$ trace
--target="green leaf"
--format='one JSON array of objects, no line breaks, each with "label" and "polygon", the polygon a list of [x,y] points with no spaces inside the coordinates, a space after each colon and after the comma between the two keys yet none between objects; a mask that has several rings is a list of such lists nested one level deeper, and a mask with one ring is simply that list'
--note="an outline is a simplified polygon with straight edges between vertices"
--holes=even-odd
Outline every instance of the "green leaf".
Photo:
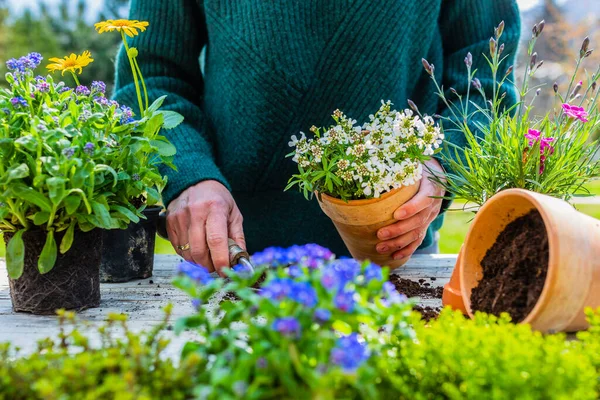
[{"label": "green leaf", "polygon": [[8,274],[11,279],[16,279],[20,278],[23,272],[24,266],[24,254],[25,250],[24,243],[22,237],[25,231],[26,230],[18,230],[14,235],[8,243],[6,250],[6,258],[7,268]]},{"label": "green leaf", "polygon": [[62,178],[58,178],[52,177],[48,179],[47,178],[46,182],[48,186],[49,194],[50,199],[54,205],[58,205],[65,197],[65,180]]},{"label": "green leaf", "polygon": [[101,227],[107,229],[111,229],[111,217],[107,207],[101,203],[96,201],[92,201],[91,204],[94,214],[98,218],[98,222]]},{"label": "green leaf", "polygon": [[172,111],[160,111],[160,114],[162,114],[164,119],[163,124],[163,128],[168,130],[173,129],[179,125],[184,121],[184,117],[180,114],[176,112]]},{"label": "green leaf", "polygon": [[102,171],[106,171],[110,173],[113,177],[114,178],[112,187],[115,188],[119,180],[117,172],[111,167],[107,165],[99,164],[101,165],[96,165],[95,170],[97,172]]},{"label": "green leaf", "polygon": [[20,199],[33,204],[37,206],[44,211],[51,212],[52,208],[52,205],[48,199],[42,194],[22,184],[11,184],[10,189],[16,197],[19,197]]},{"label": "green leaf", "polygon": [[66,208],[67,214],[74,214],[79,207],[81,203],[81,197],[77,195],[70,195],[63,199]]},{"label": "green leaf", "polygon": [[151,205],[155,204],[161,200],[161,199],[160,195],[156,189],[148,187],[146,190],[148,204]]},{"label": "green leaf", "polygon": [[13,139],[7,138],[3,138],[1,139],[0,140],[0,153],[1,153],[4,160],[7,160],[11,158],[14,153],[14,143]]},{"label": "green leaf", "polygon": [[47,233],[46,241],[39,258],[38,263],[38,269],[41,274],[45,274],[51,271],[56,263],[57,255],[57,247],[56,242],[54,238],[54,231],[50,229]]},{"label": "green leaf", "polygon": [[29,167],[25,164],[24,163],[17,166],[14,166],[8,169],[6,177],[6,183],[8,183],[13,180],[20,179],[24,178],[29,176]]},{"label": "green leaf", "polygon": [[16,139],[14,143],[19,146],[22,147],[30,152],[35,152],[37,149],[37,139],[32,135],[26,135]]},{"label": "green leaf", "polygon": [[73,120],[73,121],[77,121],[77,120],[79,117],[79,109],[76,102],[74,100],[70,100],[68,108],[70,113]]},{"label": "green leaf", "polygon": [[150,113],[153,113],[157,111],[162,105],[167,96],[165,95],[164,95],[155,100],[149,107],[147,111]]},{"label": "green leaf", "polygon": [[135,223],[139,222],[139,217],[132,212],[132,211],[125,207],[116,205],[112,205],[110,210],[113,210],[121,214],[127,218],[131,221]]},{"label": "green leaf", "polygon": [[60,248],[60,252],[61,254],[65,254],[71,247],[74,239],[74,232],[76,223],[74,219],[69,226],[66,232],[61,241]]},{"label": "green leaf", "polygon": [[34,225],[39,226],[46,223],[49,220],[50,216],[50,212],[40,211],[35,214],[33,219]]},{"label": "green leaf", "polygon": [[156,147],[157,150],[160,155],[166,157],[174,156],[176,153],[176,147],[172,144],[168,142],[160,140],[151,140],[150,142],[153,147]]}]

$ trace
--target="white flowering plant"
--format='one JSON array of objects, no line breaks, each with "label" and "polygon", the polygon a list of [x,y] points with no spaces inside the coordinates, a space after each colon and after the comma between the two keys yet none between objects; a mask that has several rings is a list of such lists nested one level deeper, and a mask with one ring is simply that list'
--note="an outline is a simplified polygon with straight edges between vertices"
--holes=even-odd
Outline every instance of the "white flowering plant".
[{"label": "white flowering plant", "polygon": [[298,165],[299,172],[291,177],[286,190],[297,185],[307,199],[317,192],[347,201],[381,197],[382,194],[401,187],[413,185],[422,178],[423,163],[439,150],[444,137],[443,133],[431,117],[409,109],[401,111],[392,110],[392,103],[382,101],[382,106],[375,114],[369,116],[369,121],[361,126],[354,120],[338,110],[333,113],[334,125],[326,128],[311,127],[314,137],[309,138],[301,131],[299,139],[295,134],[289,143],[294,150],[289,155]]}]

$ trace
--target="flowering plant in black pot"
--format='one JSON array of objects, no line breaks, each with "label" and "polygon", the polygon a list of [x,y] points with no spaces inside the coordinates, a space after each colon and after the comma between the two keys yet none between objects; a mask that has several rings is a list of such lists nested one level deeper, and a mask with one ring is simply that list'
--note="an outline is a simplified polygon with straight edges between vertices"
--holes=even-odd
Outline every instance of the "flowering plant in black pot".
[{"label": "flowering plant in black pot", "polygon": [[[154,255],[157,221],[162,207],[157,204],[159,200],[157,189],[152,182],[146,186],[141,179],[137,187],[146,189],[140,193],[135,192],[130,200],[135,204],[144,208],[143,213],[144,218],[138,221],[133,221],[123,230],[103,231],[103,247],[100,274],[101,282],[123,282],[135,279],[149,278],[153,274]],[[130,64],[137,97],[139,116],[151,118],[154,112],[153,106],[149,104],[148,94],[143,76],[137,60],[138,50],[134,47],[129,46],[127,38],[136,36],[145,31],[150,23],[143,21],[119,19],[99,22],[95,26],[99,34],[110,32],[117,32],[121,35],[125,54]],[[155,130],[155,134],[162,128],[170,128],[179,124],[184,118],[180,115],[171,111],[162,111],[163,122],[159,120],[159,115],[150,124],[150,129]],[[175,153],[175,148],[165,141],[157,141],[159,153],[153,160],[157,161],[153,169],[154,177],[159,173],[157,168],[158,164],[165,160],[170,165],[170,159]],[[161,161],[161,156],[168,159]]]},{"label": "flowering plant in black pot", "polygon": [[34,72],[43,59],[38,53],[7,61],[9,72],[6,77],[10,87],[0,92],[0,227],[7,245],[7,267],[14,310],[44,314],[53,313],[57,308],[82,309],[99,305],[99,270],[102,246],[102,230],[123,229],[143,216],[143,208],[131,201],[144,194],[155,203],[166,180],[156,172],[157,161],[170,164],[169,155],[175,152],[169,142],[158,134],[159,129],[176,125],[181,119],[159,110],[162,99],[151,105],[139,121],[133,121],[131,109],[105,98],[105,84],[96,81],[89,87],[80,85],[77,74],[93,60],[89,51],[79,55],[51,59],[47,69],[71,73],[77,86],[73,89],[49,76],[37,76]]}]

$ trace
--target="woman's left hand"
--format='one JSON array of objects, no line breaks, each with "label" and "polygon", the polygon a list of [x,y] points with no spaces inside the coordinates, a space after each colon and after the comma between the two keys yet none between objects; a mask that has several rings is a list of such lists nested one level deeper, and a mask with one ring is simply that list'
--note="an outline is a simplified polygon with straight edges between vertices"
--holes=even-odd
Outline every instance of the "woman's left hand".
[{"label": "woman's left hand", "polygon": [[380,229],[377,234],[381,242],[375,247],[380,254],[391,254],[393,259],[398,260],[411,256],[423,242],[429,225],[439,214],[443,199],[431,197],[444,197],[445,191],[429,179],[432,175],[427,168],[428,167],[438,175],[443,174],[443,169],[437,160],[431,159],[425,163],[420,188],[415,196],[395,211],[394,217],[398,222]]}]

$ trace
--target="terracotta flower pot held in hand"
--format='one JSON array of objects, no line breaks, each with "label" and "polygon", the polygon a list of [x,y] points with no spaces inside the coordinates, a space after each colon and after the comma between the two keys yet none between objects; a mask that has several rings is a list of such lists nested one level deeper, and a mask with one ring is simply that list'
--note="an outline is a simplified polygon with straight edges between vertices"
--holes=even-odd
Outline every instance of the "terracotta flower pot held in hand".
[{"label": "terracotta flower pot held in hand", "polygon": [[482,277],[481,261],[498,236],[509,223],[535,209],[540,213],[548,233],[549,257],[547,275],[543,289],[533,309],[522,322],[530,324],[532,328],[543,332],[560,331],[572,332],[588,328],[584,314],[585,307],[600,307],[600,221],[579,212],[566,202],[555,198],[521,189],[510,189],[501,192],[491,198],[478,212],[469,231],[463,248],[460,266],[460,284],[462,288],[462,295],[468,314],[472,317],[474,312],[471,308],[471,292]]},{"label": "terracotta flower pot held in hand", "polygon": [[380,198],[361,200],[351,200],[347,202],[324,194],[320,195],[319,204],[326,215],[331,218],[346,246],[353,257],[358,260],[369,260],[379,265],[394,268],[398,267],[406,263],[408,259],[398,260],[393,260],[392,256],[393,252],[386,254],[381,254],[376,251],[376,245],[381,241],[377,236],[377,231],[381,228],[397,222],[392,215],[402,205],[412,198],[418,192],[420,181],[415,184],[399,188],[384,194]]}]

